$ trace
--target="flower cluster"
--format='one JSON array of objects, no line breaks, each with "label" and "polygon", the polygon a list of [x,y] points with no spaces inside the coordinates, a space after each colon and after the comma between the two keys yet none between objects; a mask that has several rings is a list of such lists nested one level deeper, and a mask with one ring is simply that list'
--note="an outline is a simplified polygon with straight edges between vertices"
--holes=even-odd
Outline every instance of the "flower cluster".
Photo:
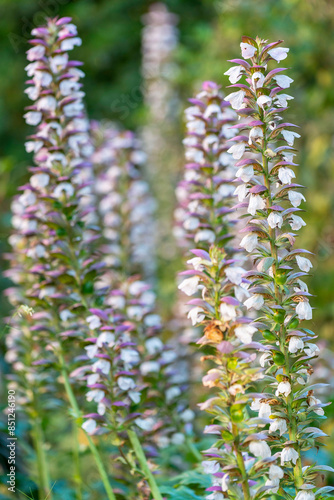
[{"label": "flower cluster", "polygon": [[184,228],[189,231],[188,237],[199,247],[191,251],[194,257],[187,262],[192,268],[180,274],[185,278],[178,287],[188,296],[198,295],[189,301],[190,309],[188,315],[194,325],[204,329],[204,336],[198,340],[205,353],[202,359],[211,365],[203,380],[204,387],[215,388],[216,393],[199,406],[213,416],[214,424],[206,427],[205,433],[219,435],[218,442],[205,452],[207,460],[203,462],[204,471],[212,475],[212,482],[207,499],[218,500],[232,494],[250,499],[259,491],[262,483],[257,481],[266,472],[271,480],[279,469],[267,443],[268,436],[258,431],[258,420],[250,418],[249,409],[252,402],[250,391],[262,377],[261,369],[254,365],[255,350],[261,346],[252,340],[258,325],[243,314],[242,302],[249,296],[247,289],[250,282],[242,276],[247,272],[241,266],[232,242],[234,227],[231,217],[232,195],[235,188],[231,183],[232,175],[231,159],[227,153],[226,139],[234,137],[234,129],[229,130],[235,114],[227,108],[217,85],[212,82],[205,82],[202,93],[191,103],[196,105],[186,111],[189,134],[185,141],[187,159],[193,162],[188,166],[191,178],[182,185],[185,208],[181,213]]},{"label": "flower cluster", "polygon": [[243,182],[238,188],[239,206],[246,209],[249,216],[248,222],[242,231],[245,235],[240,244],[249,254],[256,267],[243,276],[252,283],[248,290],[250,296],[243,304],[255,314],[263,336],[261,364],[266,370],[266,379],[269,383],[268,394],[263,394],[262,399],[253,401],[252,409],[268,418],[271,453],[279,453],[282,472],[272,483],[271,493],[278,492],[287,499],[290,495],[311,500],[322,494],[322,490],[316,490],[314,480],[323,468],[302,467],[303,452],[316,445],[323,434],[317,427],[311,427],[314,421],[324,418],[323,403],[314,395],[317,385],[309,385],[309,377],[312,372],[312,361],[319,350],[314,342],[315,334],[304,324],[304,320],[312,320],[312,309],[309,302],[310,293],[303,279],[313,266],[307,255],[311,252],[294,248],[296,234],[305,224],[299,207],[306,197],[299,191],[304,187],[295,183],[294,140],[300,136],[295,130],[296,125],[284,121],[282,115],[292,97],[285,93],[293,80],[284,74],[285,68],[267,69],[273,61],[280,62],[286,58],[289,49],[281,47],[281,42],[268,43],[262,40],[243,37],[241,47],[243,59],[232,60],[236,65],[226,72],[236,91],[225,97],[243,120],[239,127],[241,134],[232,139],[233,143],[229,150],[236,162],[237,171],[236,176]]},{"label": "flower cluster", "polygon": [[145,82],[145,100],[153,117],[154,121],[163,122],[173,110],[170,81],[174,74],[176,69],[172,61],[172,54],[176,46],[178,38],[177,30],[175,26],[177,23],[177,16],[169,12],[164,3],[156,3],[150,6],[149,12],[143,17],[144,25],[142,36],[142,72]]},{"label": "flower cluster", "polygon": [[175,234],[181,245],[189,246],[188,241],[194,241],[197,246],[205,248],[213,242],[222,245],[227,243],[231,237],[227,215],[231,210],[228,201],[235,189],[232,183],[234,179],[233,170],[233,160],[227,152],[229,147],[226,141],[236,135],[231,125],[236,118],[236,114],[224,99],[218,85],[213,82],[205,82],[201,92],[194,98],[189,100],[192,105],[185,110],[187,131],[187,135],[184,141],[186,162],[184,177],[180,182],[176,191],[179,205],[175,213],[177,223]]},{"label": "flower cluster", "polygon": [[[176,368],[179,358],[174,348],[163,343],[161,318],[156,312],[156,297],[149,284],[139,278],[137,271],[144,275],[152,274],[152,249],[153,243],[150,239],[150,222],[155,204],[149,192],[147,183],[142,179],[140,167],[145,157],[138,147],[138,141],[132,132],[119,132],[111,126],[94,123],[92,127],[95,149],[92,159],[96,173],[94,185],[100,222],[103,229],[102,240],[100,248],[108,265],[107,269],[99,279],[98,287],[111,286],[112,290],[104,302],[113,309],[115,322],[120,325],[127,340],[121,340],[121,345],[134,341],[138,349],[137,353],[128,349],[121,355],[129,366],[128,357],[132,354],[132,362],[136,372],[136,382],[128,382],[130,398],[141,408],[141,415],[134,421],[147,435],[144,442],[153,441],[160,447],[171,441],[178,445],[184,441],[184,425],[190,433],[193,413],[188,410],[184,396],[187,379],[182,372]],[[88,347],[90,353],[110,356],[104,344],[93,339],[94,348]],[[134,396],[133,389],[138,386],[142,389]],[[99,404],[100,409],[104,412],[104,408]]]},{"label": "flower cluster", "polygon": [[155,268],[154,258],[152,258],[154,251],[154,238],[155,226],[154,221],[155,201],[150,194],[148,183],[144,180],[142,171],[146,158],[139,141],[132,131],[120,132],[110,124],[100,124],[93,122],[91,126],[91,133],[93,138],[94,150],[91,159],[94,170],[94,189],[97,199],[98,211],[104,244],[101,249],[105,257],[106,264],[115,270],[119,269],[126,275],[138,273],[146,278],[152,278]]}]

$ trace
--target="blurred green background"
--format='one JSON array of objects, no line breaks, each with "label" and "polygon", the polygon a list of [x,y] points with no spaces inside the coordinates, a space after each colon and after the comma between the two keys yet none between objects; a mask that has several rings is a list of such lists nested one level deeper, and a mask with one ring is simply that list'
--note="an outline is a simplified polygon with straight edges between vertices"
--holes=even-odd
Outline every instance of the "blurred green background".
[{"label": "blurred green background", "polygon": [[[164,2],[168,9],[179,17],[179,44],[174,55],[178,70],[173,81],[174,90],[179,96],[180,108],[176,114],[174,135],[170,143],[175,145],[174,157],[176,173],[182,166],[182,108],[186,107],[186,99],[199,89],[202,81],[213,79],[224,86],[229,83],[224,73],[231,64],[226,61],[240,56],[239,42],[242,35],[258,36],[272,41],[283,38],[285,46],[290,47],[289,58],[284,62],[290,68],[288,74],[296,81],[288,91],[294,98],[285,119],[300,125],[302,137],[296,144],[300,151],[297,181],[307,187],[307,211],[304,218],[308,224],[301,234],[298,246],[307,248],[315,253],[313,275],[309,281],[310,291],[316,295],[313,301],[315,308],[313,330],[333,348],[334,284],[334,234],[333,225],[334,201],[334,0],[171,0]],[[42,23],[46,16],[72,16],[84,44],[75,51],[75,57],[84,62],[86,101],[90,118],[107,118],[138,131],[146,124],[148,117],[142,98],[141,55],[142,16],[147,12],[152,2],[141,0],[0,0],[0,42],[1,46],[0,69],[0,230],[1,234],[0,253],[6,252],[10,223],[9,205],[11,197],[25,180],[30,159],[24,148],[24,140],[29,131],[22,117],[24,106],[29,104],[23,92],[25,79],[25,53],[31,29]],[[179,266],[176,258],[165,258],[158,268],[160,294],[169,301],[174,289],[174,272]],[[2,300],[0,313],[5,314],[7,310],[6,302]],[[6,279],[0,279],[2,290],[6,285]],[[159,191],[164,186],[153,186],[154,191]],[[330,353],[327,361],[330,365],[333,357]],[[170,213],[174,202],[170,199]],[[175,174],[169,181],[175,183]],[[1,261],[2,270],[7,265]],[[163,161],[169,161],[166,154]]]}]

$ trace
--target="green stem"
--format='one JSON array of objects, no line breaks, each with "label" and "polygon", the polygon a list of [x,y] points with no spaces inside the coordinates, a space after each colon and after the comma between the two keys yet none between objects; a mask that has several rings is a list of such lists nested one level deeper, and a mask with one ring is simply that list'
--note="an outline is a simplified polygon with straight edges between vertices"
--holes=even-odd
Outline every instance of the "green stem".
[{"label": "green stem", "polygon": [[136,456],[141,467],[142,472],[144,473],[147,480],[151,489],[151,491],[154,500],[164,500],[160,492],[154,477],[149,467],[143,450],[137,435],[131,428],[128,432],[128,436]]},{"label": "green stem", "polygon": [[[289,433],[289,439],[292,441],[296,441],[297,433],[297,424],[296,417],[293,411],[292,405],[293,399],[293,393],[292,390],[287,399],[287,407],[288,421],[290,422]],[[290,360],[289,353],[286,347],[286,330],[282,324],[279,334],[279,343],[280,349],[283,354],[285,359],[284,372],[290,379]],[[302,464],[299,445],[296,450],[299,455],[299,457],[293,469],[294,473],[294,480],[295,486],[298,490],[303,483]],[[262,155],[264,182],[268,190],[267,209],[272,205],[272,199],[270,189],[268,160],[264,153]],[[271,252],[276,262],[272,265],[274,277],[276,272],[276,267],[278,263],[278,258],[277,247],[275,243],[276,237],[276,230],[269,227],[269,235]],[[282,305],[282,299],[279,287],[274,280],[275,297],[277,301],[278,305]],[[267,147],[267,143],[265,139],[263,141],[263,151],[265,151]],[[264,137],[266,133],[266,128],[264,131]]]},{"label": "green stem", "polygon": [[242,475],[242,481],[241,483],[244,496],[244,500],[251,500],[248,478],[244,462],[244,459],[241,451],[239,450],[238,445],[239,430],[237,425],[234,422],[232,425],[232,431],[235,439],[234,440],[234,449],[236,454],[237,462],[237,463]]},{"label": "green stem", "polygon": [[80,464],[80,458],[79,441],[78,428],[75,422],[73,422],[73,437],[74,441],[73,452],[74,463],[75,473],[74,479],[76,484],[76,488],[77,500],[83,500],[81,486],[82,482]]},{"label": "green stem", "polygon": [[43,433],[40,420],[40,418],[37,414],[32,420],[32,432],[35,450],[37,455],[38,478],[38,482],[39,496],[40,500],[44,500],[46,496],[50,500],[52,500],[52,495],[50,487],[50,483],[46,456],[43,444],[44,440]]},{"label": "green stem", "polygon": [[[97,448],[94,443],[90,435],[86,434],[89,445],[90,450],[93,456],[104,486],[107,496],[108,500],[116,500],[115,496],[109,481],[107,472],[104,466]],[[65,367],[65,361],[62,353],[59,353],[59,359],[61,366],[61,373],[64,381],[64,385],[66,393],[73,411],[75,419],[79,419],[82,418],[82,415],[78,405],[70,383],[69,378],[67,371]]]}]

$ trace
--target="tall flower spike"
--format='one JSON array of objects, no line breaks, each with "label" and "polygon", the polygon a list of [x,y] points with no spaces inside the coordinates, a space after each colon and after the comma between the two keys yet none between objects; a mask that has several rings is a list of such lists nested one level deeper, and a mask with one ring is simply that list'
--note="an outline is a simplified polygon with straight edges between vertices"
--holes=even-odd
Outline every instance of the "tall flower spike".
[{"label": "tall flower spike", "polygon": [[172,219],[171,202],[174,196],[174,186],[171,180],[176,178],[180,163],[179,162],[178,138],[176,132],[178,128],[178,119],[180,111],[180,105],[175,83],[179,69],[175,61],[175,49],[178,43],[177,16],[169,11],[163,1],[151,4],[148,13],[143,16],[142,45],[142,60],[143,94],[147,120],[142,130],[144,150],[147,154],[146,169],[150,179],[153,193],[158,205],[157,215],[159,222],[156,227],[156,254],[161,273],[168,273],[172,257],[175,250],[172,243],[171,224]]},{"label": "tall flower spike", "polygon": [[[100,281],[99,287],[111,286],[113,291],[106,301],[113,309],[118,322],[127,327],[132,339],[136,342],[140,356],[133,353],[132,362],[135,371],[137,384],[143,388],[142,394],[134,393],[132,384],[128,381],[131,391],[130,395],[138,406],[135,423],[145,435],[145,444],[153,444],[164,447],[171,442],[181,445],[185,440],[184,428],[190,434],[193,413],[188,410],[185,396],[186,382],[183,372],[175,367],[180,358],[172,347],[164,344],[161,338],[163,325],[160,316],[156,313],[155,294],[148,283],[140,279],[137,273],[152,274],[152,263],[150,248],[154,244],[149,232],[153,230],[152,215],[155,205],[154,201],[149,192],[148,184],[143,180],[141,169],[145,156],[139,148],[138,140],[132,132],[119,132],[110,124],[101,125],[96,122],[91,125],[95,148],[92,158],[97,177],[94,184],[103,234],[101,249],[109,268]],[[122,355],[130,365],[131,349],[126,349]],[[92,351],[106,348],[97,342]],[[141,415],[137,414],[140,407]]]},{"label": "tall flower spike", "polygon": [[[188,296],[198,296],[188,302],[191,307],[188,316],[194,325],[204,329],[204,336],[196,342],[207,350],[202,360],[210,363],[210,368],[203,378],[203,386],[217,391],[199,407],[211,414],[214,420],[213,425],[206,426],[205,433],[219,435],[219,440],[205,453],[206,459],[202,464],[205,472],[212,475],[212,485],[209,489],[208,500],[218,500],[227,497],[250,499],[260,494],[261,483],[260,478],[264,472],[272,471],[276,460],[267,444],[268,434],[258,432],[258,420],[249,417],[249,408],[252,403],[251,389],[262,376],[261,369],[252,366],[256,356],[254,350],[261,346],[252,340],[258,326],[251,319],[244,316],[240,301],[248,296],[247,287],[249,282],[241,277],[245,272],[234,255],[233,243],[226,243],[232,238],[233,222],[230,217],[233,173],[230,167],[231,161],[227,154],[226,136],[233,137],[235,131],[229,129],[235,113],[227,107],[217,85],[212,82],[206,82],[201,93],[192,102],[195,106],[185,111],[191,136],[185,140],[187,159],[192,161],[190,168],[194,175],[182,185],[185,209],[180,218],[191,236],[200,247],[192,251],[194,257],[187,262],[193,268],[180,274],[185,278],[178,287]],[[204,228],[213,235],[209,238],[197,238]],[[188,229],[187,221],[195,218],[199,224]],[[262,413],[261,418],[267,417]]]},{"label": "tall flower spike", "polygon": [[261,365],[266,368],[266,378],[270,384],[260,403],[254,400],[253,409],[261,411],[261,405],[266,405],[269,419],[270,447],[273,453],[279,452],[282,471],[273,478],[269,476],[266,483],[269,492],[277,493],[286,498],[306,498],[310,499],[327,494],[326,490],[315,488],[315,478],[324,471],[321,466],[302,466],[302,459],[305,451],[319,444],[318,438],[324,435],[321,430],[310,425],[324,418],[324,404],[313,394],[319,384],[309,385],[309,376],[312,371],[312,361],[319,351],[314,342],[315,334],[304,325],[304,320],[313,319],[307,286],[302,279],[313,266],[307,257],[310,252],[294,248],[296,232],[305,224],[299,206],[305,199],[300,190],[304,187],[294,183],[295,176],[293,159],[296,153],[294,142],[300,135],[295,130],[296,125],[284,122],[282,115],[292,97],[285,92],[292,82],[291,78],[283,74],[285,68],[266,69],[274,61],[280,62],[286,58],[289,49],[281,47],[281,41],[268,44],[265,40],[243,37],[241,45],[243,59],[232,60],[236,65],[227,72],[235,90],[227,98],[240,117],[247,117],[242,134],[234,139],[230,152],[243,151],[237,158],[238,176],[244,183],[244,196],[240,207],[246,207],[250,216],[241,245],[250,255],[256,267],[244,276],[253,283],[249,289],[251,296],[245,302],[246,308],[254,310],[263,335]]},{"label": "tall flower spike", "polygon": [[119,270],[127,275],[139,273],[144,278],[152,280],[155,270],[155,261],[152,257],[154,250],[154,235],[155,231],[154,214],[156,207],[155,201],[151,195],[149,186],[143,177],[143,166],[146,160],[146,156],[136,135],[130,131],[119,132],[115,127],[108,123],[100,124],[93,122],[90,127],[95,149],[91,158],[95,171],[94,190],[97,198],[98,212],[103,233],[104,244],[102,250],[106,257],[107,264],[115,271]]},{"label": "tall flower spike", "polygon": [[189,246],[188,242],[194,242],[200,247],[207,248],[212,243],[226,244],[232,236],[230,234],[227,214],[231,211],[227,201],[235,189],[232,184],[233,176],[233,160],[227,152],[228,146],[227,140],[236,134],[230,126],[236,118],[236,114],[222,96],[219,86],[213,82],[205,82],[201,92],[193,99],[188,100],[193,105],[185,110],[187,134],[183,142],[185,147],[185,154],[187,162],[184,175],[177,188],[178,207],[175,213],[176,222],[175,235],[181,245]]},{"label": "tall flower spike", "polygon": [[[15,201],[13,223],[16,233],[12,238],[14,256],[17,266],[13,271],[14,279],[22,288],[27,304],[35,308],[33,331],[39,332],[38,341],[45,341],[49,360],[61,376],[73,412],[77,419],[82,416],[76,400],[77,394],[82,392],[78,378],[70,377],[69,372],[82,363],[83,340],[94,335],[94,329],[85,320],[91,314],[90,309],[102,304],[105,291],[98,293],[94,288],[94,282],[103,267],[93,250],[98,228],[92,224],[94,220],[90,186],[91,178],[91,167],[87,159],[93,152],[88,133],[89,125],[84,112],[80,79],[83,75],[78,61],[69,60],[68,52],[81,43],[74,26],[69,18],[48,19],[47,25],[33,30],[32,48],[28,52],[28,96],[34,103],[29,107],[25,116],[27,123],[38,128],[26,144],[27,151],[34,153],[35,166],[31,168],[32,174],[29,183],[22,187],[23,193]],[[93,441],[88,437],[88,442],[100,473],[108,499],[115,500],[108,477]],[[110,307],[104,315],[110,314]]]}]

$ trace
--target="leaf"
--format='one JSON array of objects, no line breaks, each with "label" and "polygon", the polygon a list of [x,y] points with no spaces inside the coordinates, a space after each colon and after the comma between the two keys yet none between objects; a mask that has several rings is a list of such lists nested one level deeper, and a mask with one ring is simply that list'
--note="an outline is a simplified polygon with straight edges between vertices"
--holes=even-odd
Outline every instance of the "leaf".
[{"label": "leaf", "polygon": [[192,470],[194,471],[188,471],[181,474],[173,478],[173,484],[176,485],[188,485],[192,484],[202,486],[200,487],[206,488],[210,486],[211,482],[209,476],[205,475],[200,472],[196,471]]},{"label": "leaf", "polygon": [[324,487],[323,487],[318,490],[317,489],[316,495],[318,496],[334,491],[334,487],[332,486],[326,486]]},{"label": "leaf", "polygon": [[314,471],[314,470],[322,472],[323,471],[334,472],[334,468],[330,466],[324,465],[320,465],[312,467],[312,471]]},{"label": "leaf", "polygon": [[175,489],[174,488],[161,486],[160,489],[161,493],[165,495],[169,495],[169,499],[172,500],[202,500],[204,496],[199,496],[194,493],[191,489],[183,486],[181,488]]}]

